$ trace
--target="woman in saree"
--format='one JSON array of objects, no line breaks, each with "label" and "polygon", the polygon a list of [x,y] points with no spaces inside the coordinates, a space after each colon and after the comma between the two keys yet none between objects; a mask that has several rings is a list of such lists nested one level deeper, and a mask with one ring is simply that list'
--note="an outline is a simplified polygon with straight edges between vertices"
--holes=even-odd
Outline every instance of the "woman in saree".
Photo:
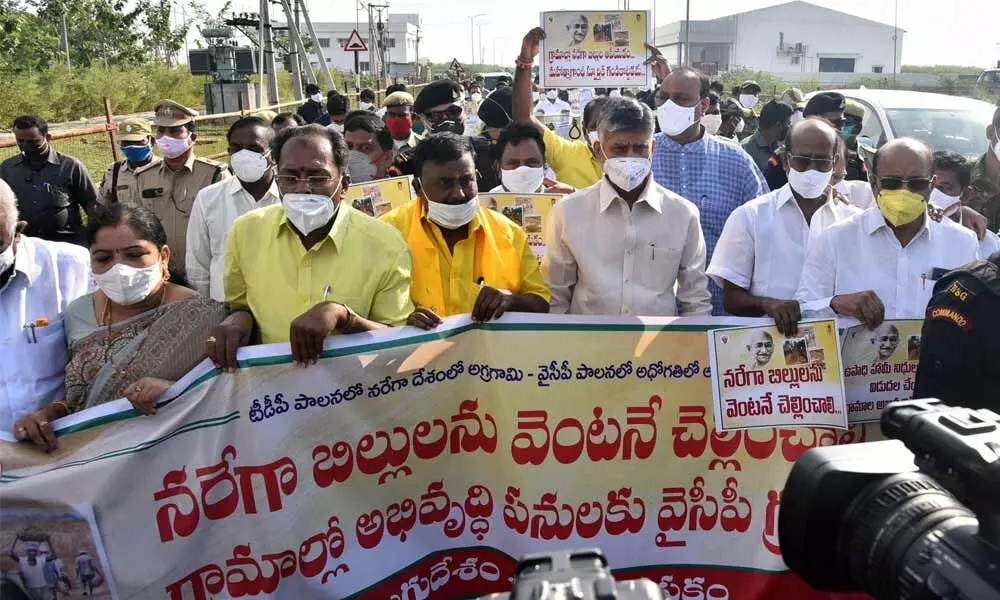
[{"label": "woman in saree", "polygon": [[186,286],[182,274],[171,269],[171,254],[164,229],[155,214],[148,209],[114,204],[88,222],[87,235],[96,290],[73,301],[66,309],[65,324],[69,353],[65,379],[66,397],[20,419],[14,424],[14,435],[20,441],[30,441],[49,452],[58,446],[50,424],[55,419],[123,397],[128,399],[138,412],[148,415],[155,414],[157,399],[176,381],[205,358],[204,333],[222,321],[226,314],[224,305],[199,295]]}]

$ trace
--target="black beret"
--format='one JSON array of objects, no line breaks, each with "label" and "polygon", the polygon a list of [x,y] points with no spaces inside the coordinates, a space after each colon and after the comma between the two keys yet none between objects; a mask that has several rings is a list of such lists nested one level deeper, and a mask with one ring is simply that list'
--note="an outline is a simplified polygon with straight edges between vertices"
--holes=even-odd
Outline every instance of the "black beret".
[{"label": "black beret", "polygon": [[445,104],[451,104],[460,100],[461,94],[461,89],[458,83],[451,80],[437,80],[425,86],[419,93],[415,101],[412,111],[418,114],[423,114],[432,107]]},{"label": "black beret", "polygon": [[846,106],[846,102],[845,98],[842,94],[835,92],[822,92],[813,96],[807,103],[803,111],[803,117],[833,112],[843,112]]},{"label": "black beret", "polygon": [[499,87],[484,99],[481,104],[478,111],[478,116],[486,127],[497,128],[503,128],[512,123],[512,118],[513,88],[505,86]]}]

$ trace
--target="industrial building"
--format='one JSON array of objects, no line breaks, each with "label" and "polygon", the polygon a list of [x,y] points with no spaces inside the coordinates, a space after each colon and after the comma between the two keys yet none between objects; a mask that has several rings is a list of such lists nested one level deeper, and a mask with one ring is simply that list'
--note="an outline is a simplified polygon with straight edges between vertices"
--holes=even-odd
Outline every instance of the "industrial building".
[{"label": "industrial building", "polygon": [[841,83],[862,77],[890,77],[899,69],[904,31],[891,24],[881,23],[798,0],[774,6],[707,20],[680,21],[655,28],[655,42],[672,64],[684,64],[686,48],[689,44],[691,64],[710,73],[741,67],[773,73],[787,80],[817,79],[824,83]]}]

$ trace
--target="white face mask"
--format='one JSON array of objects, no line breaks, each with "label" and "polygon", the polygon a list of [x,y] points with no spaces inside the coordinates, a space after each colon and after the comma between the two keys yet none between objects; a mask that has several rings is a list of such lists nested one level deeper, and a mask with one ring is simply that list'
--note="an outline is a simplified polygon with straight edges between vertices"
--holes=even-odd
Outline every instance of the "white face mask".
[{"label": "white face mask", "polygon": [[621,93],[618,89],[614,89],[609,92],[609,96],[613,98],[620,97],[621,97]]},{"label": "white face mask", "polygon": [[708,114],[701,118],[701,124],[705,127],[708,134],[715,135],[721,126],[722,120],[721,114]]},{"label": "white face mask", "polygon": [[156,145],[161,152],[166,158],[170,159],[178,157],[185,153],[191,146],[191,140],[190,136],[178,139],[167,135],[156,138]]},{"label": "white face mask", "polygon": [[357,183],[371,181],[376,178],[377,170],[377,166],[370,161],[368,155],[356,150],[350,150],[348,156],[347,167],[350,175],[352,183]]},{"label": "white face mask", "polygon": [[929,204],[939,210],[943,211],[944,216],[948,216],[958,209],[958,205],[962,196],[951,196],[946,194],[937,188],[934,188],[929,198]]},{"label": "white face mask", "polygon": [[558,99],[558,95],[556,91],[550,91],[546,93],[546,97],[549,101],[553,102]]},{"label": "white face mask", "polygon": [[739,97],[740,104],[748,109],[753,109],[756,105],[758,101],[757,96],[750,94],[741,94]]},{"label": "white face mask", "polygon": [[11,245],[0,254],[0,274],[4,273],[14,265],[15,260],[14,247],[12,242]]},{"label": "white face mask", "polygon": [[741,117],[733,131],[737,134],[742,133],[745,129],[745,122]]},{"label": "white face mask", "polygon": [[478,211],[480,206],[478,198],[476,197],[464,203],[460,204],[449,204],[427,201],[428,208],[427,213],[428,219],[443,228],[451,230],[456,229],[468,224],[474,218]]},{"label": "white face mask", "polygon": [[791,117],[790,121],[790,125],[794,125],[804,119],[802,111],[796,109]]},{"label": "white face mask", "polygon": [[[329,223],[336,216],[339,205],[335,206],[332,198],[321,194],[303,193],[287,193],[282,195],[282,200],[288,220],[300,234],[307,235]],[[333,195],[339,193],[340,185]]]},{"label": "white face mask", "polygon": [[656,112],[657,119],[660,129],[669,136],[675,136],[681,134],[689,128],[695,123],[696,106],[688,107],[684,107],[677,104],[671,100],[667,100],[664,104],[659,107]]},{"label": "white face mask", "polygon": [[479,92],[474,92],[476,93],[472,93],[471,98],[474,102],[478,103],[482,101],[483,95]]},{"label": "white face mask", "polygon": [[261,180],[267,172],[270,167],[266,154],[262,154],[248,149],[243,149],[230,156],[230,164],[237,178],[241,181],[248,183],[256,182]]},{"label": "white face mask", "polygon": [[344,134],[344,123],[331,123],[328,128],[342,135]]},{"label": "white face mask", "polygon": [[804,198],[809,199],[819,198],[827,188],[832,177],[832,171],[826,172],[814,170],[800,171],[791,168],[787,174],[789,185],[798,195]]},{"label": "white face mask", "polygon": [[587,138],[592,146],[599,141],[599,132],[595,131],[587,131]]},{"label": "white face mask", "polygon": [[645,181],[651,171],[651,160],[641,157],[618,157],[614,158],[606,158],[603,165],[603,171],[610,181],[623,191],[630,192],[634,190]]},{"label": "white face mask", "polygon": [[321,103],[323,99],[323,95],[321,93],[317,93],[309,96],[310,100],[317,103]]},{"label": "white face mask", "polygon": [[135,304],[147,298],[163,281],[163,266],[159,263],[143,268],[136,268],[122,263],[118,263],[103,273],[93,273],[94,283],[110,300],[117,304],[126,306]]},{"label": "white face mask", "polygon": [[501,170],[501,180],[504,188],[510,192],[519,193],[534,193],[541,187],[545,174],[545,169],[542,167],[521,166],[510,170],[505,169]]},{"label": "white face mask", "polygon": [[373,103],[365,102],[360,102],[359,105],[362,110],[368,111],[372,110],[372,109],[374,105]]}]

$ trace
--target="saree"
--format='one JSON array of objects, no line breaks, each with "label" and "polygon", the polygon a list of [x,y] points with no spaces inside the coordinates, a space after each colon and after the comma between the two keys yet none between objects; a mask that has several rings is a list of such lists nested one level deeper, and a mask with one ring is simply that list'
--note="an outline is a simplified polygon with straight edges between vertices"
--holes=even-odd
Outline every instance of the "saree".
[{"label": "saree", "polygon": [[71,344],[69,360],[66,369],[66,403],[72,413],[123,397],[126,388],[144,376],[176,381],[205,358],[205,340],[209,332],[226,317],[226,310],[223,304],[201,297],[166,304],[107,327],[101,327]]}]

